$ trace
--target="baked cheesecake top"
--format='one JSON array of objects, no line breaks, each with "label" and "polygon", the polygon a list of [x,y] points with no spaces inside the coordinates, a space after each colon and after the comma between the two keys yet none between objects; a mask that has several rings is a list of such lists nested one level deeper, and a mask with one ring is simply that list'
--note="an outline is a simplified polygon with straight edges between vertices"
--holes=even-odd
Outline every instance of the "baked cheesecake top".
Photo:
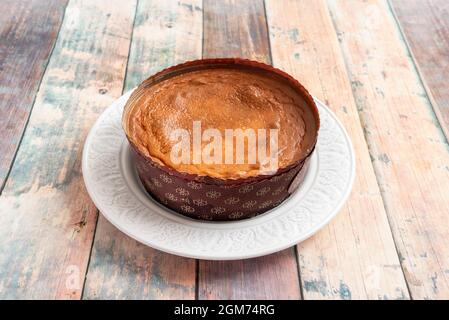
[{"label": "baked cheesecake top", "polygon": [[[268,73],[256,70],[220,67],[186,72],[169,78],[148,87],[139,95],[129,111],[125,124],[127,135],[140,152],[157,162],[182,172],[224,179],[235,179],[267,174],[267,167],[260,160],[258,155],[255,163],[249,163],[249,155],[258,151],[249,147],[248,139],[244,139],[245,152],[244,163],[236,163],[237,139],[225,141],[225,129],[253,129],[257,135],[259,129],[265,129],[266,133],[265,145],[268,156],[270,151],[270,129],[277,129],[277,166],[283,168],[305,157],[309,152],[316,138],[317,126],[313,112],[304,99],[286,80]],[[207,129],[216,129],[222,136],[222,161],[215,163],[198,162],[204,149],[212,140],[200,139],[201,148],[195,148],[194,133],[194,123],[200,123],[202,133]],[[177,128],[189,133],[190,149],[190,161],[173,161],[172,150],[181,141],[174,139],[173,133]],[[232,149],[233,161],[225,161],[226,148]]]}]

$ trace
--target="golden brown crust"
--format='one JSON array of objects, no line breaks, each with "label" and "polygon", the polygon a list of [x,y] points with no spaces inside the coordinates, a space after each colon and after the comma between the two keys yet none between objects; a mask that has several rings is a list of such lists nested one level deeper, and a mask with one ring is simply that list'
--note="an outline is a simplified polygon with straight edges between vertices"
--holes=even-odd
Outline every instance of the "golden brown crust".
[{"label": "golden brown crust", "polygon": [[192,135],[193,121],[201,121],[202,129],[215,128],[224,133],[224,129],[279,129],[279,168],[286,167],[306,157],[310,152],[314,145],[318,128],[314,110],[299,92],[288,82],[271,74],[259,71],[234,68],[212,68],[188,72],[172,77],[143,89],[129,113],[127,120],[127,135],[142,154],[151,158],[158,163],[172,168],[176,171],[222,179],[237,179],[260,175],[260,164],[176,164],[171,161],[170,152],[176,142],[170,140],[170,134],[176,129],[186,129]]}]

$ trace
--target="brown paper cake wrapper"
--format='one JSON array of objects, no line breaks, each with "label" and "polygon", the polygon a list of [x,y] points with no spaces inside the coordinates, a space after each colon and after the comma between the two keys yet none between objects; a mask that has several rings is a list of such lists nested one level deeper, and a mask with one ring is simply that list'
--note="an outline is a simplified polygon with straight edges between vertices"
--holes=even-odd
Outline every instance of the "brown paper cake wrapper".
[{"label": "brown paper cake wrapper", "polygon": [[[289,75],[268,65],[253,61],[235,58],[227,58],[225,59],[207,59],[188,62],[168,68],[148,78],[133,92],[125,106],[122,123],[133,152],[135,163],[140,180],[147,191],[154,199],[171,209],[181,214],[195,219],[210,220],[234,220],[252,217],[265,212],[279,205],[292,193],[297,189],[303,180],[309,166],[309,160],[315,146],[318,133],[319,123],[318,111],[313,99],[304,87],[296,80]],[[317,131],[314,142],[305,157],[287,167],[279,168],[277,172],[271,175],[262,175],[237,179],[223,179],[180,172],[153,160],[150,156],[142,154],[129,136],[126,123],[133,105],[148,87],[173,76],[195,70],[220,67],[262,70],[269,73],[276,77],[280,77],[289,82],[293,88],[301,94],[315,115]]]}]

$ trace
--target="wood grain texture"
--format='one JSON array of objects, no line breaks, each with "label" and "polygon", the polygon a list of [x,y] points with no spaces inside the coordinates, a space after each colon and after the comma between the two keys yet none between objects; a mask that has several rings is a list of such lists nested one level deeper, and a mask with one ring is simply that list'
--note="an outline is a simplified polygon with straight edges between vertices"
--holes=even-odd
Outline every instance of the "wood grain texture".
[{"label": "wood grain texture", "polygon": [[[124,235],[100,215],[83,297],[87,299],[195,299],[196,263],[194,259],[187,259],[164,253],[140,244]],[[200,0],[170,1],[140,0],[137,9],[135,20],[126,78],[125,88],[130,89],[137,85],[146,78],[160,69],[188,60],[201,58],[202,38],[202,4]]]},{"label": "wood grain texture", "polygon": [[139,1],[138,10],[136,14],[135,23],[126,79],[125,90],[128,90],[136,86],[142,81],[153,74],[172,65],[201,58],[202,46],[202,23],[203,19],[202,4],[202,0],[186,0],[178,1],[174,0],[166,1],[147,0]]},{"label": "wood grain texture", "polygon": [[298,245],[298,251],[304,299],[405,299],[409,297],[408,292],[376,179],[349,82],[341,52],[328,10],[324,1],[314,1],[312,6],[309,1],[271,1],[266,1],[273,64],[295,76],[315,96],[326,103],[336,114],[350,135],[356,154],[356,176],[351,196],[337,217],[316,235]]},{"label": "wood grain texture", "polygon": [[84,292],[83,299],[195,299],[195,260],[175,256],[153,249],[134,240],[125,235],[107,221],[104,217],[100,215],[95,237],[95,241],[89,266]]},{"label": "wood grain texture", "polygon": [[220,1],[204,0],[204,31],[203,56],[211,58],[224,57],[239,57],[248,58],[271,64],[264,6],[263,0],[249,1],[230,0]]},{"label": "wood grain texture", "polygon": [[0,141],[0,194],[3,187],[24,131],[36,93],[47,64],[49,56],[55,42],[62,20],[67,0],[53,0],[49,1],[31,0],[25,1],[3,0],[1,6],[7,9],[7,13],[0,15],[0,126],[1,130]]},{"label": "wood grain texture", "polygon": [[[300,298],[300,291],[295,251],[291,248],[268,256],[248,260],[228,261],[199,261],[198,299],[296,299]],[[267,63],[271,63],[263,1],[219,1],[205,0],[204,5],[204,38],[203,57],[242,57],[261,61]]]},{"label": "wood grain texture", "polygon": [[432,101],[436,114],[439,119],[447,139],[449,139],[449,87],[448,83],[449,73],[449,1],[445,0],[391,0],[392,5],[411,49],[418,69]]},{"label": "wood grain texture", "polygon": [[366,1],[328,1],[339,37],[360,116],[365,127],[365,133],[392,228],[412,297],[416,299],[449,299],[449,248],[447,244],[449,237],[449,147],[429,102],[387,2],[370,0]]},{"label": "wood grain texture", "polygon": [[297,270],[297,263],[295,257],[294,246],[292,248],[273,254],[264,257],[233,261],[206,261],[200,260],[199,273],[199,299],[280,299],[296,299],[300,298],[299,282]]},{"label": "wood grain texture", "polygon": [[111,0],[106,3],[92,0],[81,1],[73,0],[68,4],[58,39],[41,83],[29,122],[14,164],[0,199],[0,298],[69,298],[78,299],[81,295],[83,282],[91,248],[97,215],[97,210],[86,193],[81,172],[81,157],[84,140],[89,130],[100,113],[121,94],[130,40],[135,3]]}]

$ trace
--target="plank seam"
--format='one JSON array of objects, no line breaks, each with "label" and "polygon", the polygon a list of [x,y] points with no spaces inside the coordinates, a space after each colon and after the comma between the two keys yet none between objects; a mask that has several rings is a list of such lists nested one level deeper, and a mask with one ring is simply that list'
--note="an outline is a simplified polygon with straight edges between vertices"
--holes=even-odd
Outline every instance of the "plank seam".
[{"label": "plank seam", "polygon": [[96,209],[96,217],[94,229],[93,236],[89,253],[89,255],[86,267],[83,281],[83,285],[81,291],[80,300],[83,300],[84,298],[85,291],[88,274],[92,256],[92,253],[96,237],[96,234],[98,223],[100,213],[98,209]]},{"label": "plank seam", "polygon": [[[268,45],[268,56],[270,60],[270,64],[272,65],[274,64],[272,52],[272,46],[270,36],[270,32],[269,27],[267,10],[266,1],[262,0],[266,28],[266,32]],[[299,260],[299,256],[298,254],[299,248],[296,244],[290,248],[294,251],[294,255],[297,268],[296,268],[298,276],[298,284],[300,296],[300,300],[304,300],[303,288],[301,278],[301,270]]]},{"label": "plank seam", "polygon": [[0,187],[0,197],[8,180],[16,159],[18,152],[20,148],[28,126],[31,115],[33,111],[37,96],[41,88],[42,81],[44,77],[55,47],[60,35],[60,31],[64,20],[65,19],[66,9],[70,0],[65,3],[61,17],[62,16],[57,32],[57,34],[55,38],[47,59],[46,58],[44,69],[38,83],[36,92],[35,92],[24,128],[21,135],[10,164],[6,175]]},{"label": "plank seam", "polygon": [[[339,41],[339,46],[342,57],[348,78],[349,84],[351,88],[352,94],[352,98],[356,106],[358,118],[363,130],[363,136],[367,146],[370,157],[373,170],[374,170],[375,180],[378,186],[379,191],[382,201],[382,205],[385,211],[387,219],[388,224],[395,248],[396,254],[401,268],[402,274],[404,278],[406,286],[410,299],[412,299],[412,296],[408,281],[404,271],[404,267],[401,260],[401,255],[398,248],[397,244],[397,240],[393,231],[390,219],[388,207],[386,204],[385,196],[380,185],[380,181],[378,179],[379,173],[374,164],[373,157],[372,148],[367,137],[366,131],[363,126],[363,122],[359,110],[358,105],[353,86],[351,82],[351,72],[349,68],[347,59],[344,53],[341,43]],[[335,19],[332,12],[326,2],[326,7],[330,17],[336,35],[338,38],[338,28]]]},{"label": "plank seam", "polygon": [[198,259],[195,259],[195,291],[194,298],[195,300],[199,300],[199,274],[200,264]]},{"label": "plank seam", "polygon": [[[84,275],[83,284],[81,292],[80,300],[83,300],[84,298],[86,286],[87,278],[89,270],[92,257],[92,254],[95,242],[97,231],[97,229],[99,218],[100,213],[98,209],[96,209],[97,218],[96,218],[93,232],[93,236],[89,253],[89,256],[88,261],[86,267],[86,271]],[[130,43],[128,49],[128,53],[126,65],[125,70],[125,76],[123,81],[122,90],[122,94],[125,89],[128,71],[129,58],[130,54],[133,35],[136,17],[139,3],[139,0],[137,0],[134,14],[131,32],[130,39]]]},{"label": "plank seam", "polygon": [[300,300],[304,300],[305,298],[302,284],[301,271],[301,267],[299,261],[299,249],[297,245],[295,245],[292,249],[294,250],[295,258],[297,264],[298,276],[299,287],[300,295]]},{"label": "plank seam", "polygon": [[397,15],[391,2],[391,0],[387,0],[387,4],[397,26],[399,33],[404,44],[411,59],[410,59],[412,63],[416,73],[418,76],[419,82],[422,86],[426,94],[426,98],[431,106],[436,118],[448,144],[449,144],[449,128],[446,128],[444,120],[437,103],[433,96],[431,91],[425,80],[424,74],[422,73],[417,60],[413,52],[404,30]]},{"label": "plank seam", "polygon": [[[300,300],[304,300],[304,293],[302,285],[301,276],[301,266],[299,262],[299,257],[298,253],[299,249],[297,244],[290,248],[294,251],[294,255],[296,264],[296,271],[298,274],[298,283],[300,298]],[[265,27],[267,30],[268,52],[268,56],[270,59],[270,64],[273,65],[273,53],[271,49],[271,45],[270,32],[268,21],[267,7],[265,1],[266,0],[262,0],[264,16],[265,16]]]},{"label": "plank seam", "polygon": [[[425,77],[420,70],[418,63],[414,55],[405,33],[402,27],[399,19],[390,0],[387,0],[387,5],[390,13],[397,28],[398,33],[410,59],[408,59],[411,63],[413,67],[413,70],[417,76],[418,82],[423,88],[425,93],[427,102],[431,107],[431,112],[433,111],[435,117],[437,121],[445,139],[446,144],[449,144],[449,131],[445,128],[445,123],[435,100],[434,100],[431,92],[425,81]],[[435,253],[436,252],[434,248],[433,244],[430,240],[430,246],[436,258],[437,263],[441,270],[444,270],[440,262]],[[411,299],[413,299],[410,288],[409,290]],[[445,283],[447,283],[446,278],[444,278]],[[406,280],[407,286],[408,288],[408,284]]]},{"label": "plank seam", "polygon": [[[304,296],[302,283],[301,278],[301,270],[299,260],[299,255],[298,253],[299,249],[297,245],[295,245],[290,249],[294,251],[294,255],[297,268],[296,268],[298,276],[298,284],[300,296],[300,300],[304,300]],[[266,27],[267,36],[268,48],[268,55],[270,60],[270,64],[273,65],[274,64],[272,52],[272,46],[270,37],[270,33],[268,19],[267,9],[265,0],[262,0],[263,7]]]},{"label": "plank seam", "polygon": [[[194,298],[195,300],[199,300],[199,285],[200,279],[199,281],[200,273],[200,263],[199,259],[195,259],[195,291]],[[201,58],[204,58],[204,54],[205,30],[205,12],[204,8],[205,8],[204,4],[204,0],[201,1],[202,17],[202,30],[201,32],[202,36],[201,43]]]},{"label": "plank seam", "polygon": [[269,34],[269,28],[267,11],[266,6],[265,0],[262,0],[264,10],[264,14],[266,27],[267,34],[268,50],[268,55],[270,60],[270,64],[274,65],[273,64],[273,59],[271,47],[271,40]]},{"label": "plank seam", "polygon": [[204,58],[204,47],[205,37],[204,33],[205,27],[204,29],[205,23],[205,19],[204,4],[204,0],[202,0],[202,33],[202,39],[201,58]]},{"label": "plank seam", "polygon": [[123,94],[125,89],[126,89],[128,77],[128,71],[130,56],[132,43],[133,41],[134,31],[136,20],[136,18],[139,6],[139,0],[136,0],[136,3],[134,15],[132,24],[132,28],[130,36],[130,40],[129,43],[127,60],[125,70],[125,75],[122,88],[122,94]]}]

